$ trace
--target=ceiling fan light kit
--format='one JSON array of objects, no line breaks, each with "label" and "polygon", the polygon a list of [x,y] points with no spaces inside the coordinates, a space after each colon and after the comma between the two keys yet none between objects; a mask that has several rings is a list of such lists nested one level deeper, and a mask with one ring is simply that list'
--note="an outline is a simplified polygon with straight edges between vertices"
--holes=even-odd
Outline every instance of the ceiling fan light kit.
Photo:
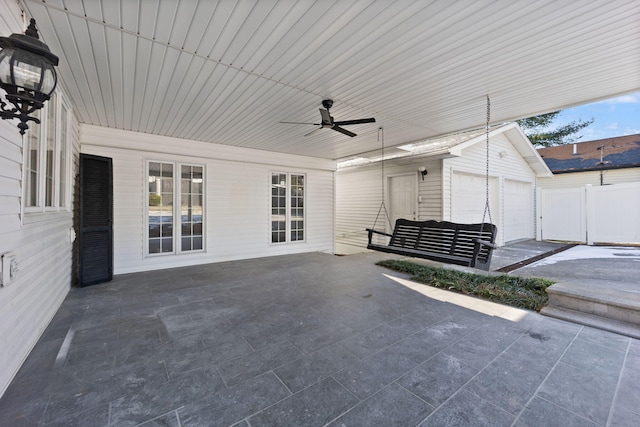
[{"label": "ceiling fan light kit", "polygon": [[282,122],[279,123],[292,124],[302,124],[318,126],[317,128],[306,134],[303,136],[308,136],[323,128],[328,128],[344,134],[351,137],[358,135],[342,127],[343,126],[368,123],[374,123],[376,118],[370,118],[341,121],[334,121],[334,118],[330,114],[329,110],[333,105],[333,100],[326,99],[321,102],[324,109],[319,109],[321,116],[321,122],[319,123]]}]

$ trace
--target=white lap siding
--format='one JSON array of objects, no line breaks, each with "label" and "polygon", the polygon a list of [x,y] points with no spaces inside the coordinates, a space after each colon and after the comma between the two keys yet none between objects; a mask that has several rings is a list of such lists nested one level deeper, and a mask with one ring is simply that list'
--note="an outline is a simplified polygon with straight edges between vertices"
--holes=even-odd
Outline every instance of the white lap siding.
[{"label": "white lap siding", "polygon": [[[206,263],[305,252],[318,251],[334,253],[334,186],[333,179],[334,161],[212,144],[84,125],[82,129],[82,153],[113,158],[114,221],[114,274],[200,264]],[[203,252],[146,256],[145,229],[146,225],[145,210],[148,182],[147,161],[154,161],[203,165],[205,169],[205,248]],[[305,174],[305,240],[300,242],[271,244],[271,172]]]},{"label": "white lap siding", "polygon": [[[2,364],[0,371],[0,395],[2,395],[68,293],[71,284],[72,246],[69,239],[69,231],[72,226],[72,209],[53,212],[24,214],[21,207],[23,175],[23,141],[15,121],[0,120],[0,255],[9,252],[14,254],[19,270],[10,286],[0,287],[0,360]],[[5,35],[24,32],[22,19],[16,1],[0,0],[0,34]],[[70,137],[72,141],[72,177],[77,173],[78,133],[77,123],[74,119]]]}]

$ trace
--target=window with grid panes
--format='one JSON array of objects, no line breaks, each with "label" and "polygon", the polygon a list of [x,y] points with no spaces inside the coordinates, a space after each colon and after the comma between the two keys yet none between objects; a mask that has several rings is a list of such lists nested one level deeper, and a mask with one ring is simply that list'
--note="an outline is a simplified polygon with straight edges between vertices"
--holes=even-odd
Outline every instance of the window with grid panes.
[{"label": "window with grid panes", "polygon": [[304,174],[272,173],[271,178],[271,243],[278,243],[304,241],[304,224],[305,178]]},{"label": "window with grid panes", "polygon": [[32,114],[42,122],[38,123],[30,122],[25,143],[25,155],[24,200],[26,212],[37,212],[57,210],[61,208],[68,208],[69,178],[69,145],[68,136],[69,108],[63,98],[54,93],[42,109],[36,111]]},{"label": "window with grid panes", "polygon": [[[148,165],[148,213],[147,217],[148,239],[148,254],[155,254],[180,253],[195,251],[200,251],[204,249],[204,228],[203,224],[204,212],[204,167],[200,165],[177,164],[166,162],[155,162],[151,161]],[[177,177],[174,171],[179,170]]]}]

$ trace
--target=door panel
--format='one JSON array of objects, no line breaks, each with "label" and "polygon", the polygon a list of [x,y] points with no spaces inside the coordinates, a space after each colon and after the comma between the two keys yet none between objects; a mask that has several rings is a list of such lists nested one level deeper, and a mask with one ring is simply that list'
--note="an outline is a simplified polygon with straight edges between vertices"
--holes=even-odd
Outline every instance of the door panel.
[{"label": "door panel", "polygon": [[542,189],[540,192],[540,202],[541,210],[540,214],[541,222],[541,238],[544,240],[555,240],[579,242],[583,243],[586,242],[586,216],[585,211],[586,207],[585,188],[569,188],[567,189]]},{"label": "door panel", "polygon": [[416,184],[416,175],[412,175],[389,177],[389,200],[391,225],[394,226],[397,219],[402,218],[416,220],[417,199]]},{"label": "door panel", "polygon": [[112,159],[103,157],[81,154],[80,158],[79,229],[79,249],[78,280],[81,287],[111,281],[113,272],[113,242],[112,219],[113,215],[112,174]]},{"label": "door panel", "polygon": [[503,182],[505,186],[504,195],[504,238],[506,242],[523,239],[529,239],[534,238],[533,217],[533,190],[532,183],[507,179]]}]

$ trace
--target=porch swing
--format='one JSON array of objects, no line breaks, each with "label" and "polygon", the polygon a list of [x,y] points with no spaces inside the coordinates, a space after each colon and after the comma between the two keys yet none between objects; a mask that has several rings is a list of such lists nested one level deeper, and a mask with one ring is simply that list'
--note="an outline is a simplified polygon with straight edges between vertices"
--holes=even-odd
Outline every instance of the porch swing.
[{"label": "porch swing", "polygon": [[[392,226],[384,201],[384,137],[382,133],[382,157],[381,161],[382,177],[382,202],[372,228],[367,228],[368,236],[368,242],[367,249],[464,266],[485,270],[489,270],[493,250],[497,247],[495,240],[498,228],[492,223],[489,200],[489,142],[490,100],[487,94],[486,149],[486,199],[482,222],[473,224],[464,224],[435,220],[417,221],[400,218],[396,220],[392,234],[376,230],[376,225],[381,213],[384,212],[388,223]],[[372,242],[374,235],[381,235],[390,238],[387,245]],[[484,222],[488,214],[489,222]],[[380,127],[379,134],[383,131]]]}]

